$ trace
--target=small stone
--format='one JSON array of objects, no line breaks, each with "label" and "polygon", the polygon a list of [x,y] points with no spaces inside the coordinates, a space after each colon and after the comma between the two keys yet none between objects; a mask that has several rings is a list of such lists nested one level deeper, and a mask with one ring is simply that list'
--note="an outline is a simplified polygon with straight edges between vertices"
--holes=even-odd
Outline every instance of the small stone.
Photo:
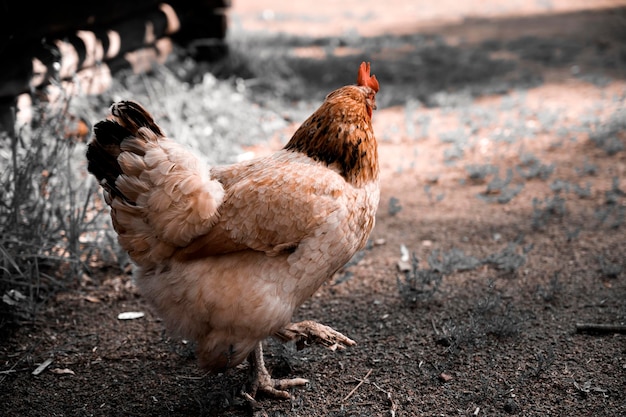
[{"label": "small stone", "polygon": [[516,402],[512,399],[508,399],[503,408],[505,409],[503,410],[509,414],[515,414],[519,411],[519,407]]},{"label": "small stone", "polygon": [[453,378],[452,376],[443,372],[439,375],[439,379],[443,382],[448,382],[452,380]]},{"label": "small stone", "polygon": [[397,262],[397,267],[400,272],[407,272],[411,271],[412,268],[411,263],[401,260]]}]

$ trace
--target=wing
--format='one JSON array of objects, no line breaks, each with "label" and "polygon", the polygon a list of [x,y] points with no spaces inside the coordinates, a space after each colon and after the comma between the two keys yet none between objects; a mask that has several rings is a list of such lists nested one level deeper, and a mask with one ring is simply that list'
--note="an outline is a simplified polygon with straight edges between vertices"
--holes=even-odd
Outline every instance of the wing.
[{"label": "wing", "polygon": [[281,151],[273,156],[265,159],[260,163],[247,164],[215,169],[211,174],[223,184],[226,192],[224,201],[220,207],[220,218],[207,235],[197,240],[184,251],[187,259],[251,249],[264,252],[270,256],[293,251],[304,238],[314,235],[329,218],[338,218],[333,213],[345,209],[340,198],[346,190],[346,183],[338,173],[300,153]]}]

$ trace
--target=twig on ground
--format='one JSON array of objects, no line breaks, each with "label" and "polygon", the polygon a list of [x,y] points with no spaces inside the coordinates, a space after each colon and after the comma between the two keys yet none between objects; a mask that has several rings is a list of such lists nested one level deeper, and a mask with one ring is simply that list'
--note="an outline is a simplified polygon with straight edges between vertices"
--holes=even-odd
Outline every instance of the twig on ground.
[{"label": "twig on ground", "polygon": [[577,333],[593,333],[604,334],[615,333],[626,334],[626,325],[610,324],[586,323],[576,323],[576,329]]},{"label": "twig on ground", "polygon": [[6,375],[17,372],[17,370],[16,370],[12,368],[12,369],[1,371],[0,370],[0,375]]},{"label": "twig on ground", "polygon": [[344,402],[348,400],[357,390],[367,379],[370,375],[372,373],[373,369],[369,369],[365,376],[346,396],[343,400]]},{"label": "twig on ground", "polygon": [[35,369],[32,373],[32,375],[36,376],[42,373],[49,365],[53,363],[53,358],[48,358]]},{"label": "twig on ground", "polygon": [[397,404],[395,403],[393,399],[390,391],[387,391],[378,386],[376,383],[372,382],[372,385],[375,387],[380,391],[386,394],[387,400],[389,401],[390,409],[390,415],[391,417],[395,417],[397,408]]},{"label": "twig on ground", "polygon": [[209,370],[202,375],[197,377],[192,376],[180,375],[176,375],[176,378],[184,379],[189,380],[202,380],[206,378],[207,376],[211,374],[211,373]]},{"label": "twig on ground", "polygon": [[7,375],[11,373],[16,371],[16,368],[18,364],[22,361],[29,355],[38,347],[41,342],[42,341],[40,341],[36,343],[17,360],[9,369],[2,372],[1,374],[3,375],[0,379],[0,385],[4,382],[7,377]]},{"label": "twig on ground", "polygon": [[434,319],[431,318],[431,324],[434,332],[436,336],[439,336],[440,332],[437,328],[435,323]]}]

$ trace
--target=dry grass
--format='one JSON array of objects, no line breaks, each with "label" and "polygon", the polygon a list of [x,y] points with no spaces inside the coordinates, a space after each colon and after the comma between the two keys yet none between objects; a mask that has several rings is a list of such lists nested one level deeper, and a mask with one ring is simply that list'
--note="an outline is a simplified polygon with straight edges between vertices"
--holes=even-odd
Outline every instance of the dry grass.
[{"label": "dry grass", "polygon": [[14,132],[9,129],[1,133],[3,137],[0,146],[0,259],[0,286],[3,296],[3,308],[8,309],[12,318],[33,319],[38,308],[51,292],[66,286],[78,277],[91,246],[85,236],[98,228],[94,214],[100,210],[101,204],[94,196],[95,183],[82,174],[84,147],[69,131],[72,121],[68,112],[70,101],[68,97],[64,97],[53,103],[37,103],[32,107],[33,117],[30,125],[18,127]]}]

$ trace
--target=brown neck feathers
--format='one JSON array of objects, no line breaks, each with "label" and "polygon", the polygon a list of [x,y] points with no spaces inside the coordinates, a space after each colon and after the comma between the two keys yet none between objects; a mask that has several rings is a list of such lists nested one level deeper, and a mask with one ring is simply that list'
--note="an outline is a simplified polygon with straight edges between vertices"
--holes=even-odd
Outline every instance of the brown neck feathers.
[{"label": "brown neck feathers", "polygon": [[371,110],[366,101],[367,87],[348,86],[335,91],[329,95],[320,108],[300,126],[284,149],[302,152],[313,159],[324,163],[337,169],[346,180],[356,186],[361,186],[378,178],[379,171],[377,145],[371,123]]}]

